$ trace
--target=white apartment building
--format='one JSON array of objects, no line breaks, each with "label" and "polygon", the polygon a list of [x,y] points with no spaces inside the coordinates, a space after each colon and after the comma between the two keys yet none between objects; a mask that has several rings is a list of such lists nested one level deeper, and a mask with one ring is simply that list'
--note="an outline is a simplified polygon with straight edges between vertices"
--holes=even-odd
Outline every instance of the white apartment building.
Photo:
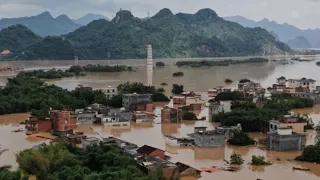
[{"label": "white apartment building", "polygon": [[117,89],[116,87],[107,86],[109,87],[102,89],[102,90],[106,96],[107,98],[111,98],[117,95],[118,94]]}]

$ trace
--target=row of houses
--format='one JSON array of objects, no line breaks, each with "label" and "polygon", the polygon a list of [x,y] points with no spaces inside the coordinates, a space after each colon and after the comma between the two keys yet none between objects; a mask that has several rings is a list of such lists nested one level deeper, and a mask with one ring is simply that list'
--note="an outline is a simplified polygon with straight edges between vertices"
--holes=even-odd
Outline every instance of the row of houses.
[{"label": "row of houses", "polygon": [[191,167],[185,164],[180,162],[174,163],[168,160],[171,158],[165,154],[165,151],[157,148],[146,145],[139,147],[135,144],[113,137],[103,138],[102,142],[97,138],[92,137],[85,139],[82,143],[82,147],[85,148],[91,145],[97,144],[101,142],[102,144],[109,145],[115,145],[135,157],[140,169],[147,174],[151,176],[156,175],[159,169],[161,169],[164,177],[167,179],[175,178],[179,178],[187,176],[188,177],[200,177],[201,171]]}]

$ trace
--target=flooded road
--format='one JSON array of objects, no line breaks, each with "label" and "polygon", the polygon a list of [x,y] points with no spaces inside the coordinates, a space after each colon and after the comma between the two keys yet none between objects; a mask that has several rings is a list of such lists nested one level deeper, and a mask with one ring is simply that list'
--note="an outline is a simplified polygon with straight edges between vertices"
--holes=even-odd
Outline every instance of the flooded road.
[{"label": "flooded road", "polygon": [[[223,148],[216,148],[178,147],[167,145],[163,135],[184,136],[189,133],[192,133],[195,126],[207,126],[210,130],[219,125],[205,121],[192,122],[188,121],[184,121],[180,124],[159,124],[161,121],[159,116],[154,123],[132,123],[130,127],[123,129],[112,129],[101,126],[86,125],[82,125],[78,127],[77,131],[83,131],[89,136],[96,136],[96,131],[104,137],[111,135],[137,144],[141,146],[145,144],[165,150],[167,155],[171,156],[173,162],[179,161],[199,169],[205,167],[211,167],[213,166],[224,167],[224,159],[229,160],[231,155],[235,153],[242,155],[245,163],[240,171],[235,173],[222,171],[213,173],[207,173],[203,172],[200,179],[207,180],[215,179],[222,180],[230,180],[234,179],[243,180],[255,180],[259,178],[265,180],[282,180],[286,179],[295,180],[320,180],[320,165],[290,161],[302,152],[280,152],[266,151],[259,147],[254,146],[248,147],[236,147],[227,145]],[[159,87],[162,82],[169,83],[166,88],[167,93],[170,92],[173,83],[183,84],[187,91],[205,92],[209,89],[217,86],[224,85],[224,80],[228,78],[236,81],[242,78],[247,78],[258,81],[265,87],[269,86],[276,81],[276,78],[283,76],[290,78],[312,78],[320,82],[320,68],[314,64],[317,62],[294,62],[294,64],[283,65],[278,63],[272,62],[264,64],[251,64],[233,65],[225,67],[189,68],[179,68],[173,65],[178,59],[171,60],[156,60],[166,62],[165,68],[155,68],[152,75],[153,81],[153,85]],[[103,88],[109,86],[116,86],[121,83],[128,81],[135,81],[147,83],[147,73],[145,64],[145,60],[135,60],[127,61],[79,61],[80,65],[100,63],[98,64],[120,64],[133,65],[138,68],[137,72],[104,73],[92,73],[84,77],[75,77],[52,81],[50,82],[67,89],[73,89],[79,84],[96,88]],[[0,165],[10,164],[16,169],[15,153],[43,142],[49,141],[35,137],[27,137],[24,132],[15,133],[11,131],[25,127],[19,123],[26,119],[28,115],[27,113],[14,115],[0,116],[0,144],[2,149],[10,149],[0,157]],[[0,62],[0,66],[17,66],[26,68],[44,68],[49,67],[66,68],[73,64],[73,61],[30,61],[26,62]],[[251,161],[251,155],[259,155],[264,156],[274,164],[266,167],[257,167],[246,164]],[[292,110],[296,113],[303,114],[309,114],[313,120],[315,125],[320,122],[320,107]],[[307,131],[307,144],[314,144],[314,139],[317,134],[313,131]],[[15,75],[13,74],[0,74],[0,85],[4,85],[7,81],[7,78]],[[298,166],[312,169],[310,172],[295,171],[291,170],[293,166]],[[171,74],[178,71],[183,71],[185,75],[183,77],[173,78]],[[256,139],[264,138],[267,135],[258,133],[249,134]],[[159,115],[161,108],[167,103],[157,103],[156,114]],[[209,112],[205,108],[198,116],[207,116]],[[232,83],[229,87],[235,87],[236,83]],[[320,60],[319,55],[315,59]],[[276,160],[280,157],[280,161]]]}]

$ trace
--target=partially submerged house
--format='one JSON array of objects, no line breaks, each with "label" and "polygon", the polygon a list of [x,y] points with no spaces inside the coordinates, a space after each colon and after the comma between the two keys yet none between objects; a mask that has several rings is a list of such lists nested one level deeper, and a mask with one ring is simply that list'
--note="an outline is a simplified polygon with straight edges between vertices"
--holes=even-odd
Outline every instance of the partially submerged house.
[{"label": "partially submerged house", "polygon": [[141,156],[154,157],[159,157],[163,159],[165,159],[169,157],[165,155],[165,151],[160,149],[156,148],[146,145],[143,146],[137,149],[137,156]]},{"label": "partially submerged house", "polygon": [[175,163],[177,166],[179,170],[180,177],[184,177],[188,176],[193,177],[200,177],[201,175],[201,171],[192,167],[191,167],[188,165],[184,164],[180,162]]},{"label": "partially submerged house", "polygon": [[162,172],[165,179],[179,178],[180,174],[179,175],[179,170],[177,165],[171,162],[161,158],[157,157],[147,157],[145,158],[138,158],[138,162],[140,166],[139,166],[142,171],[151,176],[153,176],[157,175],[159,169],[161,169]]},{"label": "partially submerged house", "polygon": [[152,105],[152,98],[151,100],[152,94],[140,94],[134,93],[132,94],[123,94],[122,97],[122,105],[126,110],[141,111],[145,111],[148,109],[148,105]]},{"label": "partially submerged house", "polygon": [[182,118],[182,110],[178,109],[179,110],[172,108],[171,108],[167,106],[165,106],[161,111],[161,122],[164,123],[180,123]]},{"label": "partially submerged house", "polygon": [[261,121],[260,124],[260,131],[264,133],[271,132],[276,132],[278,128],[287,128],[287,127],[291,128],[293,132],[298,133],[304,133],[306,128],[307,124],[306,122],[299,122],[297,117],[289,115],[284,115],[286,116],[282,116],[279,120],[275,120]]}]

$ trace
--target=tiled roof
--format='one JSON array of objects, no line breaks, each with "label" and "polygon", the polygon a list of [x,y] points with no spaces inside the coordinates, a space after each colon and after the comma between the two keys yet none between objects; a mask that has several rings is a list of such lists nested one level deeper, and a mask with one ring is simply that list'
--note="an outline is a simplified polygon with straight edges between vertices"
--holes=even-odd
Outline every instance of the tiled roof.
[{"label": "tiled roof", "polygon": [[156,150],[159,150],[164,152],[164,151],[147,145],[145,145],[143,146],[138,149],[137,150],[138,153],[149,155],[150,154]]}]

